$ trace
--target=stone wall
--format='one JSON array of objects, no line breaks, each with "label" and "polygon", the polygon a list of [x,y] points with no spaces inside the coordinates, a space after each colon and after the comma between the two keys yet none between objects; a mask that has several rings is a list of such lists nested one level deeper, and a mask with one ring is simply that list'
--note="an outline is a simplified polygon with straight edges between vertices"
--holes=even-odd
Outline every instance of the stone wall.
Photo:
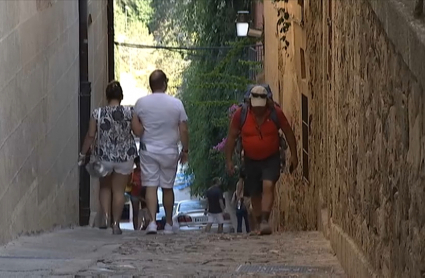
[{"label": "stone wall", "polygon": [[[314,153],[312,173],[312,181],[319,192],[319,207],[328,213],[317,213],[326,217],[324,229],[349,277],[422,277],[425,273],[425,178],[423,174],[425,169],[424,91],[420,83],[425,73],[423,66],[424,57],[424,45],[419,42],[412,43],[416,32],[402,23],[403,14],[394,12],[383,22],[373,10],[384,12],[376,6],[378,2],[396,4],[397,1],[371,1],[374,6],[365,0],[347,0],[343,1],[321,1],[308,1],[309,6],[306,12],[307,48],[310,64],[310,91],[315,93],[311,100],[312,121],[311,126],[312,131],[310,140]],[[397,47],[401,41],[411,42],[410,47],[403,53]],[[398,6],[387,6],[385,12],[389,14],[390,9]],[[410,57],[411,64],[406,63],[406,57]]]},{"label": "stone wall", "polygon": [[[108,49],[107,38],[108,40],[107,19],[107,1],[89,0],[88,5],[88,12],[93,21],[89,26],[88,32],[89,42],[89,79],[92,84],[92,94],[91,101],[92,109],[106,104],[105,90],[108,82],[108,65],[107,61]],[[90,205],[91,213],[90,225],[96,225],[95,220],[99,221],[100,214],[96,213],[100,211],[98,179],[91,179]]]},{"label": "stone wall", "polygon": [[[275,230],[315,230],[317,226],[317,194],[314,183],[309,182],[310,176],[303,177],[302,164],[303,157],[302,142],[302,112],[301,105],[302,95],[311,98],[308,86],[309,72],[302,74],[303,68],[308,69],[308,60],[301,59],[301,50],[306,50],[306,31],[302,24],[301,7],[296,0],[291,0],[285,5],[291,16],[291,26],[286,36],[290,43],[288,50],[283,49],[276,23],[278,19],[277,10],[278,4],[271,1],[264,1],[265,37],[265,75],[266,83],[270,84],[275,100],[279,102],[296,136],[298,147],[299,169],[292,175],[288,175],[288,168],[281,176],[276,188],[276,199],[272,215],[272,219]],[[310,161],[309,168],[313,167]],[[288,158],[290,153],[288,150]]]},{"label": "stone wall", "polygon": [[[79,81],[79,28],[78,1],[34,0],[0,1],[0,94],[1,98],[0,107],[0,210],[3,214],[0,218],[0,242],[3,243],[20,234],[49,229],[57,225],[70,225],[78,223],[78,168],[76,164],[78,152],[78,103]],[[92,45],[96,45],[92,52],[97,55],[92,61],[92,77],[94,81],[93,101],[99,103],[103,96],[103,90],[106,79],[106,22],[106,1],[91,1],[93,22],[90,28],[97,28],[89,35],[94,36]]]}]

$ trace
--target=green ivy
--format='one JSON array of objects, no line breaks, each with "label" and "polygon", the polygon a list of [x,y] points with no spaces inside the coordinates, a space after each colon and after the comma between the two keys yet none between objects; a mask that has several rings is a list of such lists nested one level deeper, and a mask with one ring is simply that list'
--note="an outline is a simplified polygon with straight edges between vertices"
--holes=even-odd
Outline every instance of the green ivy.
[{"label": "green ivy", "polygon": [[[292,24],[288,21],[290,17],[289,13],[287,9],[283,7],[277,7],[277,5],[275,5],[275,9],[277,10],[277,14],[278,18],[277,22],[277,26],[276,26],[280,34],[280,39],[284,44],[284,46],[283,46],[286,51],[289,46],[289,42],[287,39],[286,34],[289,29],[290,25]],[[288,0],[272,0],[274,4],[282,2],[284,3],[288,3]]]},{"label": "green ivy", "polygon": [[[215,177],[221,177],[224,181],[224,190],[234,189],[236,182],[236,177],[230,177],[226,174],[224,154],[211,149],[226,137],[229,121],[228,110],[231,105],[241,102],[248,84],[254,83],[249,78],[249,71],[259,72],[261,68],[261,63],[248,60],[248,47],[258,42],[252,38],[236,38],[235,22],[237,11],[249,9],[255,0],[172,0],[168,1],[160,0],[152,0],[153,18],[150,28],[158,41],[170,44],[183,44],[193,46],[224,46],[221,48],[208,50],[188,51],[182,54],[184,58],[191,60],[190,64],[183,74],[182,79],[182,86],[178,94],[185,106],[189,119],[190,148],[189,159],[189,173],[194,174],[195,178],[191,190],[193,195],[202,195],[211,184],[211,180]],[[281,34],[286,33],[289,27],[289,16],[285,9],[277,9],[279,18],[278,25]],[[286,37],[281,36],[281,40],[286,42]]]}]

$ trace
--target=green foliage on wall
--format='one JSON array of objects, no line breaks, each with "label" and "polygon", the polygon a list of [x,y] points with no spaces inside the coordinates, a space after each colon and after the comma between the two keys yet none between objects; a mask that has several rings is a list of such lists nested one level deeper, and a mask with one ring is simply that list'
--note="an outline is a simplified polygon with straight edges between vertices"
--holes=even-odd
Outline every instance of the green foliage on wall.
[{"label": "green foliage on wall", "polygon": [[[181,77],[183,72],[189,63],[183,59],[179,53],[149,48],[151,49],[134,48],[117,46],[115,49],[116,78],[121,81],[121,73],[127,74],[136,80],[138,88],[142,88],[146,91],[149,91],[148,77],[151,72],[157,68],[165,68],[170,79],[170,93],[177,93],[177,88],[181,86]],[[154,15],[153,0],[114,0],[115,8],[114,12],[115,18],[115,39],[120,42],[126,42],[134,44],[151,45],[157,44],[154,35],[149,32],[148,26],[152,21]]]},{"label": "green foliage on wall", "polygon": [[137,21],[143,23],[144,25],[148,24],[151,20],[153,15],[153,10],[151,6],[152,0],[115,0],[115,10],[120,10],[124,15],[127,9],[127,14],[130,20]]},{"label": "green foliage on wall", "polygon": [[289,46],[289,42],[286,37],[286,34],[289,29],[290,25],[292,24],[288,21],[290,16],[288,11],[285,6],[279,5],[276,4],[280,3],[288,3],[288,0],[272,0],[275,4],[275,8],[277,11],[278,20],[276,24],[280,35],[280,39],[284,44],[284,46],[283,46],[286,51]]},{"label": "green foliage on wall", "polygon": [[189,66],[182,76],[183,83],[178,95],[182,99],[189,117],[190,141],[189,171],[195,175],[194,183],[191,188],[194,195],[202,195],[210,185],[213,177],[221,177],[224,181],[224,190],[234,188],[236,181],[236,177],[230,177],[226,174],[223,154],[213,150],[212,147],[218,144],[226,136],[229,120],[227,112],[230,106],[241,101],[248,84],[253,82],[247,78],[249,71],[258,67],[258,63],[248,61],[248,47],[256,42],[250,38],[240,39],[236,37],[235,18],[238,10],[247,9],[252,5],[251,1],[243,0],[226,1],[222,0],[210,0],[206,1],[192,0],[152,0],[152,6],[154,10],[153,21],[150,25],[150,29],[158,41],[165,42],[169,44],[178,43],[198,47],[213,46],[220,46],[222,47],[204,50],[187,51],[182,55],[191,61]]},{"label": "green foliage on wall", "polygon": [[[162,68],[170,78],[169,91],[183,100],[189,117],[190,139],[190,153],[189,172],[195,174],[195,180],[191,190],[194,195],[202,195],[209,186],[213,177],[220,177],[224,180],[225,190],[234,188],[236,177],[228,177],[225,171],[224,155],[212,149],[226,136],[229,121],[228,109],[231,105],[241,101],[247,85],[253,82],[249,78],[249,72],[261,70],[260,64],[249,59],[248,50],[257,41],[247,38],[241,39],[236,37],[235,22],[237,10],[249,10],[255,0],[115,0],[115,27],[116,39],[132,43],[149,45],[184,46],[186,50],[173,51],[158,49],[137,49],[116,47],[116,56],[117,76],[122,72],[131,74],[138,81],[138,87],[148,88],[147,77],[153,69]],[[277,2],[288,2],[288,0],[273,0],[278,16],[277,28],[286,49],[289,45],[285,35],[290,25],[288,11]]]}]

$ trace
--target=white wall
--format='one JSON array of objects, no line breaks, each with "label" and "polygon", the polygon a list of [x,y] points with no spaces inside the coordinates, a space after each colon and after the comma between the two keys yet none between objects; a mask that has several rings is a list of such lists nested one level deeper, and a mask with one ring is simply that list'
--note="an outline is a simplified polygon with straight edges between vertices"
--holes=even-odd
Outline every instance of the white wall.
[{"label": "white wall", "polygon": [[[78,224],[78,169],[76,164],[78,151],[79,38],[78,1],[34,0],[0,1],[0,195],[0,243],[3,243],[22,233],[48,229],[56,225]],[[101,72],[95,75],[94,92],[94,101],[102,99],[104,79]],[[103,71],[106,59],[104,48],[97,47],[92,54],[96,53],[96,58],[91,62],[103,65],[91,67]],[[96,30],[96,37],[92,43],[102,44],[106,31],[103,20]],[[106,18],[106,1],[91,1],[98,10],[103,4]]]}]

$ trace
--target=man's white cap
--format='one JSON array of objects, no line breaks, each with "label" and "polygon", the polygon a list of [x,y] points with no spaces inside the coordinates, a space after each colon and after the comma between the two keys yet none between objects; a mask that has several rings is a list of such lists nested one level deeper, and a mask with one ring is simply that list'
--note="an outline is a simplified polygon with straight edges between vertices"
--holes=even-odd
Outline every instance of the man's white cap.
[{"label": "man's white cap", "polygon": [[254,107],[262,107],[266,106],[267,100],[267,98],[253,97],[252,94],[264,95],[267,96],[267,90],[262,86],[254,86],[251,91],[250,96],[251,106]]}]

